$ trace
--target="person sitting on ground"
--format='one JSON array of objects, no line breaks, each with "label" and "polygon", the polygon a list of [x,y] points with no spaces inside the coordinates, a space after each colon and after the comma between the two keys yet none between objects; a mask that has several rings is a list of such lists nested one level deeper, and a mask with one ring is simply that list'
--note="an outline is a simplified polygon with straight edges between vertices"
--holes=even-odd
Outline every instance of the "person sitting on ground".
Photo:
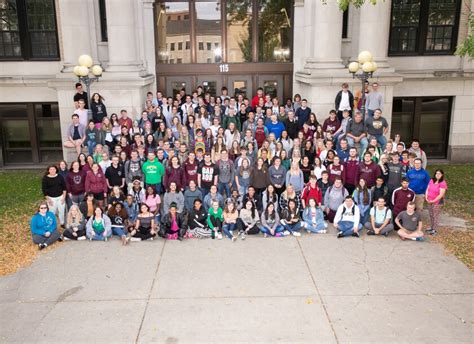
[{"label": "person sitting on ground", "polygon": [[280,217],[276,208],[276,204],[272,202],[269,202],[266,207],[264,212],[262,212],[261,217],[261,223],[260,230],[266,238],[268,235],[273,236],[280,237],[285,230],[283,226],[280,222]]},{"label": "person sitting on ground", "polygon": [[315,233],[326,234],[328,225],[324,220],[324,214],[321,208],[319,207],[314,198],[309,198],[308,203],[306,207],[303,211],[302,217],[304,222],[304,227],[308,233]]},{"label": "person sitting on ground", "polygon": [[223,215],[223,211],[221,207],[219,205],[219,201],[215,200],[211,202],[211,207],[208,211],[207,223],[209,227],[211,230],[211,235],[212,239],[218,238],[219,240],[222,239],[222,233]]},{"label": "person sitting on ground", "polygon": [[252,235],[258,234],[260,231],[258,226],[259,218],[258,212],[255,206],[254,202],[249,199],[243,203],[245,207],[240,210],[240,215],[238,221],[237,227],[239,228],[239,234],[244,241],[247,234]]},{"label": "person sitting on ground", "polygon": [[98,206],[94,210],[94,215],[90,217],[87,223],[86,228],[86,234],[88,239],[91,240],[107,241],[108,238],[112,235],[111,222],[109,217],[103,213],[103,209]]},{"label": "person sitting on ground", "polygon": [[111,224],[112,234],[120,237],[123,245],[127,245],[129,238],[127,235],[128,231],[128,215],[121,202],[117,202],[108,210],[107,214],[111,220]]},{"label": "person sitting on ground", "polygon": [[[211,231],[207,225],[207,213],[202,205],[202,201],[198,198],[196,198],[193,203],[193,207],[187,211],[189,211],[188,215],[188,233],[190,233],[192,237],[197,238],[203,238],[211,236]],[[194,183],[194,181],[191,182]]]},{"label": "person sitting on ground", "polygon": [[390,232],[394,229],[392,222],[392,213],[390,209],[385,206],[385,197],[381,196],[377,198],[374,206],[370,210],[370,221],[366,222],[364,226],[368,230],[366,235],[381,235],[388,236]]},{"label": "person sitting on ground", "polygon": [[355,204],[351,196],[346,196],[343,203],[338,208],[334,220],[334,225],[338,232],[337,238],[349,236],[359,237],[359,232],[362,228],[362,224],[360,222],[360,215],[359,208]]},{"label": "person sitting on ground", "polygon": [[299,232],[303,226],[299,213],[295,199],[289,199],[287,208],[282,209],[282,214],[280,222],[284,227],[285,231],[283,232],[284,236],[291,234],[296,237],[300,237],[302,235]]},{"label": "person sitting on ground", "polygon": [[66,220],[65,229],[63,235],[65,240],[86,240],[86,234],[84,217],[80,210],[78,206],[73,204],[69,210]]},{"label": "person sitting on ground", "polygon": [[222,229],[225,235],[234,242],[236,241],[237,237],[232,234],[237,227],[237,221],[239,217],[239,213],[236,204],[231,200],[227,200],[223,212],[223,224]]},{"label": "person sitting on ground", "polygon": [[407,239],[417,241],[424,241],[424,234],[422,230],[422,226],[421,215],[417,212],[415,212],[415,203],[411,200],[407,205],[407,209],[399,213],[395,219],[395,224],[399,227],[398,234],[403,241]]},{"label": "person sitting on ground", "polygon": [[156,235],[156,229],[155,216],[150,210],[149,206],[143,202],[140,206],[140,212],[137,216],[135,223],[135,228],[130,232],[131,238],[130,240],[133,241],[154,240],[153,239]]},{"label": "person sitting on ground", "polygon": [[182,241],[186,234],[187,225],[184,217],[178,210],[178,206],[176,203],[172,202],[169,207],[169,210],[162,216],[161,223],[161,227],[159,233],[160,236],[167,239],[174,240],[178,240]]},{"label": "person sitting on ground", "polygon": [[60,240],[61,235],[57,229],[57,224],[55,215],[49,210],[47,202],[41,202],[36,213],[32,217],[30,225],[32,234],[32,239],[34,243],[38,245],[39,250],[42,250],[56,241]]}]

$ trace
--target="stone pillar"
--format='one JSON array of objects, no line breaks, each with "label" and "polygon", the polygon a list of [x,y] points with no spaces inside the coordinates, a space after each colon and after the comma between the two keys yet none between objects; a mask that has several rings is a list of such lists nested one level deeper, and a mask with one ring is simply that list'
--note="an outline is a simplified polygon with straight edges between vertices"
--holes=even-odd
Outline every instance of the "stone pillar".
[{"label": "stone pillar", "polygon": [[59,29],[61,58],[65,68],[64,72],[71,72],[73,67],[78,64],[77,60],[80,55],[87,54],[93,57],[95,62],[97,58],[96,36],[94,30],[95,26],[94,22],[94,16],[90,16],[90,12],[93,0],[62,0],[57,3],[58,18],[59,22],[58,25]]},{"label": "stone pillar", "polygon": [[388,42],[390,23],[391,1],[377,1],[377,5],[372,5],[368,0],[360,9],[359,47],[359,52],[362,51],[367,50],[371,52],[379,68],[388,67],[387,59],[388,47]]},{"label": "stone pillar", "polygon": [[343,15],[339,8],[336,0],[328,0],[324,3],[319,0],[315,0],[309,8],[312,12],[312,31],[310,37],[306,37],[306,43],[312,42],[310,54],[306,60],[305,68],[310,69],[336,69],[345,68],[342,64],[341,53],[342,21]]},{"label": "stone pillar", "polygon": [[109,61],[106,72],[120,72],[136,74],[143,69],[143,63],[139,62],[140,46],[139,41],[143,38],[138,35],[137,26],[137,20],[138,2],[133,0],[106,0],[107,23],[108,35]]}]

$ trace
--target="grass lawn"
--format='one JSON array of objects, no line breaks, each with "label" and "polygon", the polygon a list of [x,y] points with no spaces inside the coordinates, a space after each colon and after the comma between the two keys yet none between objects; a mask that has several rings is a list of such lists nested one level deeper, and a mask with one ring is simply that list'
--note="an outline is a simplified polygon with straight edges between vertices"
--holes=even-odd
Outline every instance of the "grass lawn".
[{"label": "grass lawn", "polygon": [[[28,264],[35,258],[38,253],[37,246],[32,244],[29,223],[38,201],[42,199],[40,183],[43,171],[0,171],[0,229],[0,276],[11,273]],[[469,230],[454,230],[450,228],[442,228],[433,240],[442,243],[448,251],[453,253],[470,268],[474,270],[474,215],[472,209],[474,202],[474,165],[464,164],[466,165],[433,165],[428,168],[431,174],[437,168],[442,168],[445,172],[448,188],[447,200],[444,210],[451,214],[464,218],[469,221]]]}]

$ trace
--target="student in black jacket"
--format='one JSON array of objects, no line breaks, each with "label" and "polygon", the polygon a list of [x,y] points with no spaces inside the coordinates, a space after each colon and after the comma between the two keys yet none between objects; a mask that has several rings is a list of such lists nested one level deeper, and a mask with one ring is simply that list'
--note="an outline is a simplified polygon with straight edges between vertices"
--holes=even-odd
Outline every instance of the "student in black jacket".
[{"label": "student in black jacket", "polygon": [[189,211],[188,216],[188,230],[191,235],[196,238],[211,237],[212,231],[208,228],[207,224],[207,220],[208,214],[205,210],[200,199],[195,199],[193,203],[193,208]]},{"label": "student in black jacket", "polygon": [[43,177],[42,182],[42,191],[49,206],[49,210],[54,214],[58,213],[59,218],[61,226],[64,226],[65,222],[66,197],[67,193],[66,183],[64,178],[58,174],[58,168],[53,165],[48,167],[47,171]]}]

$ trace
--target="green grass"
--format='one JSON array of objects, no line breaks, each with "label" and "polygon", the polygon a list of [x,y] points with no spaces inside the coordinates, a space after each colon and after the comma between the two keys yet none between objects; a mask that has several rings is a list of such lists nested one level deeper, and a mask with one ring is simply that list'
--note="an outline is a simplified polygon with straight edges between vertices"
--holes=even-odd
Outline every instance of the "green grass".
[{"label": "green grass", "polygon": [[41,178],[44,172],[35,170],[36,171],[4,171],[0,172],[0,193],[3,197],[0,197],[0,215],[13,209],[28,211],[31,211],[36,202],[42,199],[41,188]]}]

